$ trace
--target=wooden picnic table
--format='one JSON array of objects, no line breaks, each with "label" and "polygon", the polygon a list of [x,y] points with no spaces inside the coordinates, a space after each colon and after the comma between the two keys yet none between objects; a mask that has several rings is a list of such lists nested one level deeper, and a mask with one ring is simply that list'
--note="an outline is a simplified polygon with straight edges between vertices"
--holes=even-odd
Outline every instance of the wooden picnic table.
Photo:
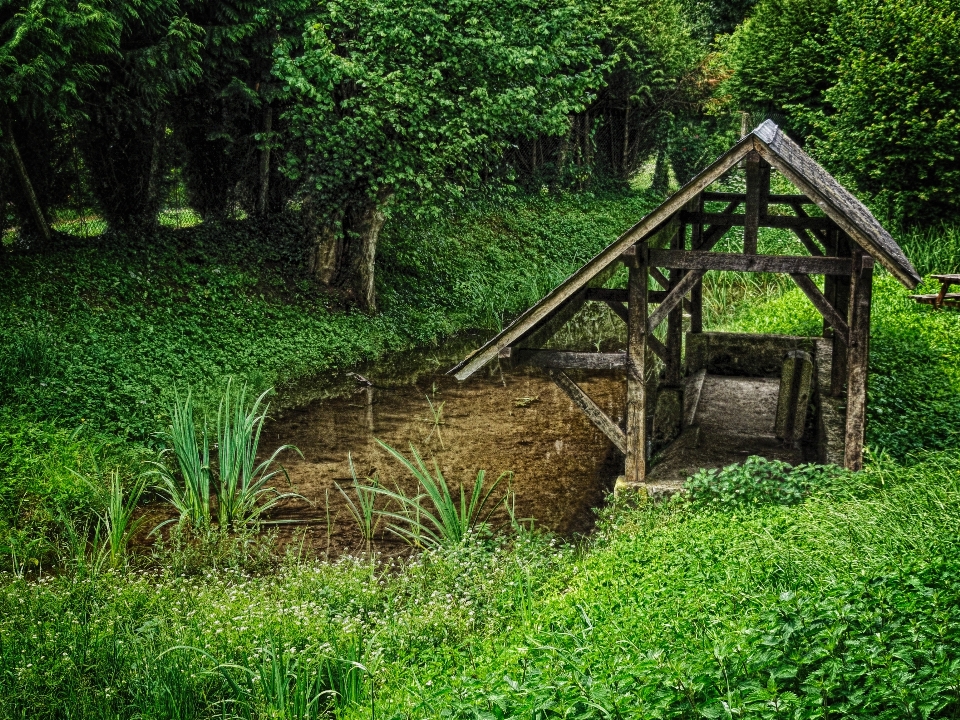
[{"label": "wooden picnic table", "polygon": [[940,291],[934,294],[916,295],[909,296],[919,303],[930,304],[937,310],[945,306],[950,307],[960,307],[960,293],[952,293],[948,292],[951,285],[956,285],[960,286],[960,274],[937,274],[930,276],[939,281],[941,285]]}]

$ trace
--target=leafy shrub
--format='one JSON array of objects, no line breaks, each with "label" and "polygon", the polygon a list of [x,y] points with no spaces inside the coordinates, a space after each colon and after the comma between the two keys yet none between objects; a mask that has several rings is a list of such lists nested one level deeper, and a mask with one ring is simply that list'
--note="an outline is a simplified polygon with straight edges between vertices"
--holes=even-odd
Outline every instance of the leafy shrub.
[{"label": "leafy shrub", "polygon": [[750,15],[722,44],[725,59],[732,73],[722,87],[738,108],[751,111],[758,115],[771,112],[785,113],[788,128],[804,136],[810,132],[808,115],[821,109],[824,104],[824,94],[837,79],[836,52],[832,46],[830,25],[838,11],[838,0],[760,0]]},{"label": "leafy shrub", "polygon": [[725,87],[743,107],[786,112],[793,130],[808,138],[814,151],[830,170],[847,177],[872,198],[882,215],[912,223],[927,224],[955,217],[960,189],[960,75],[955,49],[960,46],[960,16],[951,0],[763,0],[726,45],[726,58],[734,73]]},{"label": "leafy shrub", "polygon": [[688,479],[684,485],[693,503],[722,509],[736,509],[761,504],[793,505],[801,502],[814,490],[843,476],[844,472],[837,467],[805,464],[794,467],[784,462],[752,455],[741,464],[733,464],[721,469],[702,469]]},{"label": "leafy shrub", "polygon": [[815,149],[830,168],[851,175],[862,189],[871,193],[885,215],[923,224],[956,217],[960,187],[960,70],[956,48],[960,47],[960,14],[952,0],[847,0],[831,29],[835,48],[842,50],[837,81],[824,95],[832,111],[816,118]]}]

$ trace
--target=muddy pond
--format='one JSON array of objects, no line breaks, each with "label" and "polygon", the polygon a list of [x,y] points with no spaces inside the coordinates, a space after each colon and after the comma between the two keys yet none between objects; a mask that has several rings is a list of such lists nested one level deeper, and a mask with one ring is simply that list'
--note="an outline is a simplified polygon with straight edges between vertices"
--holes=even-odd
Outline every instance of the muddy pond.
[{"label": "muddy pond", "polygon": [[[303,459],[288,451],[280,457],[294,488],[309,502],[289,500],[271,514],[271,520],[295,522],[277,524],[281,542],[294,542],[304,555],[333,559],[344,554],[360,554],[365,544],[338,485],[349,492],[353,481],[350,459],[360,480],[376,477],[381,485],[415,495],[418,483],[376,440],[382,441],[409,456],[412,444],[432,467],[435,462],[455,493],[462,482],[471,486],[479,471],[485,471],[488,483],[509,472],[497,490],[510,490],[514,517],[568,537],[591,531],[598,508],[622,471],[623,457],[543,371],[530,368],[511,370],[495,363],[462,384],[445,372],[486,339],[490,333],[472,333],[445,341],[442,345],[395,355],[386,360],[279,391],[279,406],[289,408],[275,413],[263,432],[260,451],[269,453],[286,442],[300,449]],[[583,388],[615,422],[622,421],[626,390],[622,372],[577,377]],[[388,556],[405,552],[406,544],[381,527],[376,540],[376,551]],[[501,509],[492,521],[505,523],[509,516]]]}]

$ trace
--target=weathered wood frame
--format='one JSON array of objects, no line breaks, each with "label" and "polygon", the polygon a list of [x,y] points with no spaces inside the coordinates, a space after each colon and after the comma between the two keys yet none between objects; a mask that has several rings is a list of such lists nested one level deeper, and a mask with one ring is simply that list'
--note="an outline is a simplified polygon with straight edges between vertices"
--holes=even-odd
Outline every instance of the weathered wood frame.
[{"label": "weathered wood frame", "polygon": [[[664,362],[663,384],[679,387],[682,374],[683,311],[690,312],[690,333],[702,333],[702,279],[709,270],[788,274],[823,317],[824,335],[832,338],[831,396],[847,392],[845,466],[856,471],[862,466],[871,294],[874,258],[911,290],[921,278],[894,241],[868,210],[768,120],[745,138],[505,329],[452,370],[462,381],[496,357],[547,368],[554,381],[625,456],[625,478],[628,483],[643,483],[646,478],[647,448],[647,382],[652,354]],[[603,302],[628,325],[626,353],[576,353],[541,349],[557,330],[589,301]],[[625,427],[621,430],[563,370],[626,370],[627,397]],[[794,232],[809,256],[774,256],[757,254],[760,227],[786,228]],[[743,160],[748,182],[744,193],[714,192],[705,188]],[[744,226],[743,253],[713,253],[713,247],[733,226]],[[777,169],[799,188],[801,195],[770,194],[771,169]],[[621,262],[628,267],[628,287],[614,290],[602,287]],[[722,212],[705,211],[707,202],[728,202]],[[660,342],[653,331],[666,320],[666,342]],[[770,214],[770,205],[787,206],[794,214]],[[803,206],[819,207],[824,216],[811,216]],[[810,275],[824,275],[823,292]],[[650,289],[651,277],[661,289]]]}]

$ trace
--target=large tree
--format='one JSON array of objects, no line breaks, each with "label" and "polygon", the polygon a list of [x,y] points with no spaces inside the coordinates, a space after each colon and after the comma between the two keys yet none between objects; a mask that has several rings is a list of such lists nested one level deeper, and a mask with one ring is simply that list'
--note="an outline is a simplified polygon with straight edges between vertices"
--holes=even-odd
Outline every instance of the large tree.
[{"label": "large tree", "polygon": [[300,41],[282,43],[274,71],[288,105],[282,116],[291,139],[286,152],[285,172],[300,182],[304,210],[311,219],[315,275],[367,311],[375,310],[374,269],[377,241],[389,203],[410,198],[422,201],[444,194],[457,194],[479,182],[484,164],[516,137],[565,133],[569,116],[589,104],[602,75],[596,24],[583,16],[583,5],[573,0],[508,0],[493,4],[483,0],[336,0],[325,4],[311,20]]},{"label": "large tree", "polygon": [[957,54],[960,44],[960,14],[951,0],[761,0],[752,16],[734,34],[725,53],[733,73],[725,88],[742,108],[784,113],[791,130],[807,140],[811,148],[830,169],[844,175],[873,197],[873,201],[886,215],[911,223],[927,223],[955,217],[960,210],[960,76]]},{"label": "large tree", "polygon": [[27,3],[8,3],[0,6],[0,135],[4,151],[2,159],[8,171],[0,181],[0,203],[9,200],[16,206],[26,228],[33,229],[33,234],[48,238],[50,233],[45,208],[66,196],[63,166],[73,160],[69,146],[61,141],[61,128],[82,116],[82,96],[103,72],[103,60],[118,53],[119,21],[97,0],[83,3],[72,0],[44,0]]}]

